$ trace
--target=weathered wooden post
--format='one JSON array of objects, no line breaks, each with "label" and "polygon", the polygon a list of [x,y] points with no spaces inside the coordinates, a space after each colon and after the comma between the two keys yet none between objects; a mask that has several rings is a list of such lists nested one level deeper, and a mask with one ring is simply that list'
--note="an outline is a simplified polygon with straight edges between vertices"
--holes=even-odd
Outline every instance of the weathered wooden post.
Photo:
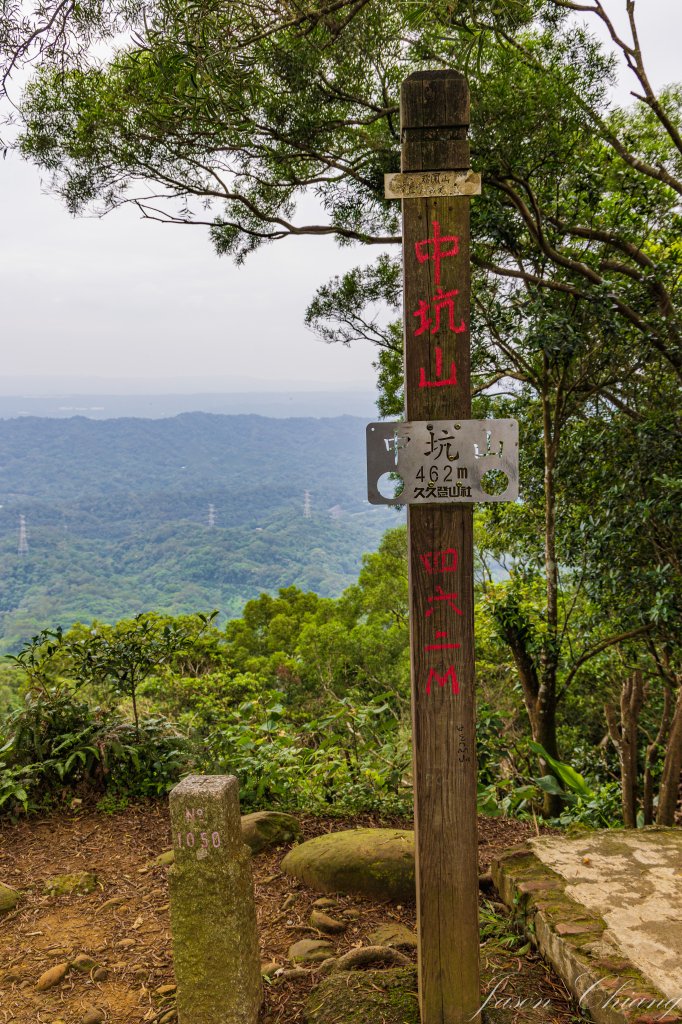
[{"label": "weathered wooden post", "polygon": [[179,1024],[255,1024],[263,998],[250,851],[242,839],[238,780],[232,776],[190,776],[174,787],[170,795],[171,816],[175,861],[170,873],[171,922]]},{"label": "weathered wooden post", "polygon": [[[462,505],[408,506],[408,546],[412,643],[413,746],[421,1009],[423,1024],[464,1024],[480,1006],[473,621],[473,507]],[[412,421],[468,418],[471,414],[469,355],[469,199],[449,196],[403,200],[406,419]],[[402,84],[401,109],[402,171],[469,170],[467,80],[451,72],[413,75]],[[442,295],[441,321],[416,334],[414,312],[423,309],[427,320],[437,315],[438,295]],[[433,601],[435,582],[450,597]]]},{"label": "weathered wooden post", "polygon": [[[405,503],[408,507],[414,782],[419,953],[419,992],[422,1024],[462,1024],[475,1019],[480,1006],[479,973],[478,882],[473,611],[473,500],[509,500],[517,495],[516,434],[514,421],[471,421],[469,314],[470,310],[469,197],[480,192],[480,177],[469,170],[469,94],[466,79],[454,71],[417,72],[403,82],[401,101],[402,173],[386,176],[386,196],[403,199],[403,229],[406,423],[376,423],[368,425],[368,492],[371,502]],[[379,491],[380,476],[395,471],[405,484],[399,496],[393,498]],[[484,489],[489,469],[507,482],[501,494],[493,495]]]}]

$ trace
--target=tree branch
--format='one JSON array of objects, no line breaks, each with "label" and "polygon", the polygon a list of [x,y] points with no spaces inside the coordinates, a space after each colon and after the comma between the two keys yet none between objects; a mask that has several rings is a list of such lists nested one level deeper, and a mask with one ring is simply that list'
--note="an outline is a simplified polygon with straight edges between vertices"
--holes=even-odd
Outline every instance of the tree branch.
[{"label": "tree branch", "polygon": [[651,627],[648,625],[644,625],[633,630],[627,631],[610,637],[602,641],[586,651],[579,657],[566,677],[562,687],[557,696],[557,703],[559,702],[570,685],[580,668],[588,661],[604,650],[613,645],[638,636],[641,636],[649,632]]}]

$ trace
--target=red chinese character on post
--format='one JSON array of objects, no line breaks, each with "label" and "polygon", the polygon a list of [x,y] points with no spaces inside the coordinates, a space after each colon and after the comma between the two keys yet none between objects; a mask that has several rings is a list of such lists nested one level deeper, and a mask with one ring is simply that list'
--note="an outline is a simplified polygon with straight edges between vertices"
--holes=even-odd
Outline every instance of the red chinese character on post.
[{"label": "red chinese character on post", "polygon": [[420,367],[420,372],[419,387],[439,387],[457,384],[456,369],[455,361],[451,361],[450,374],[448,378],[442,378],[443,368],[442,348],[436,346],[435,351],[436,373],[436,380],[426,380],[426,371],[424,367]]},{"label": "red chinese character on post", "polygon": [[443,677],[434,669],[430,669],[426,687],[427,694],[431,694],[432,684],[434,681],[438,683],[440,687],[444,687],[449,680],[451,683],[453,694],[458,695],[460,691],[459,683],[457,679],[455,668],[451,664]]},{"label": "red chinese character on post", "polygon": [[424,553],[419,556],[426,571],[430,574],[449,572],[456,571],[458,563],[458,554],[456,549],[452,548],[448,548],[440,551],[432,551]]},{"label": "red chinese character on post", "polygon": [[[424,646],[424,650],[429,651],[452,649],[458,649],[462,647],[460,643],[453,642],[449,643],[430,644]],[[435,635],[436,639],[447,639],[447,632],[443,631],[436,631]]]},{"label": "red chinese character on post", "polygon": [[[459,236],[442,236],[439,221],[432,221],[434,232],[432,237],[415,243],[415,252],[418,262],[423,263],[433,259],[435,266],[435,273],[434,277],[436,285],[440,285],[440,266],[442,258],[458,255],[459,251]],[[444,250],[441,243],[453,243],[450,249]],[[432,245],[433,253],[428,251]]]},{"label": "red chinese character on post", "polygon": [[[428,600],[429,603],[445,601],[450,608],[455,611],[456,614],[463,615],[462,611],[454,602],[457,597],[457,593],[446,593],[440,585],[436,585],[436,594],[429,597]],[[426,617],[430,617],[434,611],[434,607],[433,606],[426,611]]]},{"label": "red chinese character on post", "polygon": [[[415,336],[421,335],[430,327],[430,334],[436,334],[441,328],[441,312],[447,310],[448,327],[451,332],[462,333],[467,329],[463,318],[457,326],[455,320],[454,297],[459,294],[459,289],[454,289],[446,293],[440,287],[431,302],[420,300],[418,308],[412,315],[421,319],[420,323],[414,332]],[[430,317],[428,313],[432,306],[434,311],[434,316]]]}]

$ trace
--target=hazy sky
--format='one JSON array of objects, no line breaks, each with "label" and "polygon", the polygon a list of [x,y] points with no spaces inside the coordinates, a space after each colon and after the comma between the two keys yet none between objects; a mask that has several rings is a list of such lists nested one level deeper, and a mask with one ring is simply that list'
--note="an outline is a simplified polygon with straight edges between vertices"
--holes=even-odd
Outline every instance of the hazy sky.
[{"label": "hazy sky", "polygon": [[[316,287],[334,274],[368,260],[377,250],[339,249],[331,239],[285,239],[251,256],[241,269],[213,254],[205,229],[144,222],[130,209],[99,219],[72,219],[56,199],[42,193],[38,172],[11,155],[0,167],[0,290],[2,297],[2,371],[0,393],[8,393],[16,387],[9,378],[59,375],[108,378],[155,377],[158,390],[178,390],[178,377],[213,379],[216,390],[257,390],[327,382],[330,388],[373,385],[372,348],[368,344],[347,348],[323,344],[303,326],[303,312]],[[682,0],[639,0],[637,6],[641,37],[651,79],[657,85],[681,79],[680,44],[682,37]],[[607,0],[608,10],[624,11],[626,0]],[[627,99],[627,78],[619,96]]]}]

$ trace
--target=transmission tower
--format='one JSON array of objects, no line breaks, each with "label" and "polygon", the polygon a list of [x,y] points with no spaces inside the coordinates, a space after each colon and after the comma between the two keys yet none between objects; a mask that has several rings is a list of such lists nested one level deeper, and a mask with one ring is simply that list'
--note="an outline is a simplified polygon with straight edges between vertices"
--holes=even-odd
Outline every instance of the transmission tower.
[{"label": "transmission tower", "polygon": [[212,528],[216,526],[216,512],[214,504],[210,503],[208,507],[208,526]]},{"label": "transmission tower", "polygon": [[29,549],[25,517],[22,513],[19,518],[19,529],[18,552],[21,556],[28,554]]},{"label": "transmission tower", "polygon": [[307,489],[304,494],[303,514],[304,518],[311,518],[311,493]]}]

